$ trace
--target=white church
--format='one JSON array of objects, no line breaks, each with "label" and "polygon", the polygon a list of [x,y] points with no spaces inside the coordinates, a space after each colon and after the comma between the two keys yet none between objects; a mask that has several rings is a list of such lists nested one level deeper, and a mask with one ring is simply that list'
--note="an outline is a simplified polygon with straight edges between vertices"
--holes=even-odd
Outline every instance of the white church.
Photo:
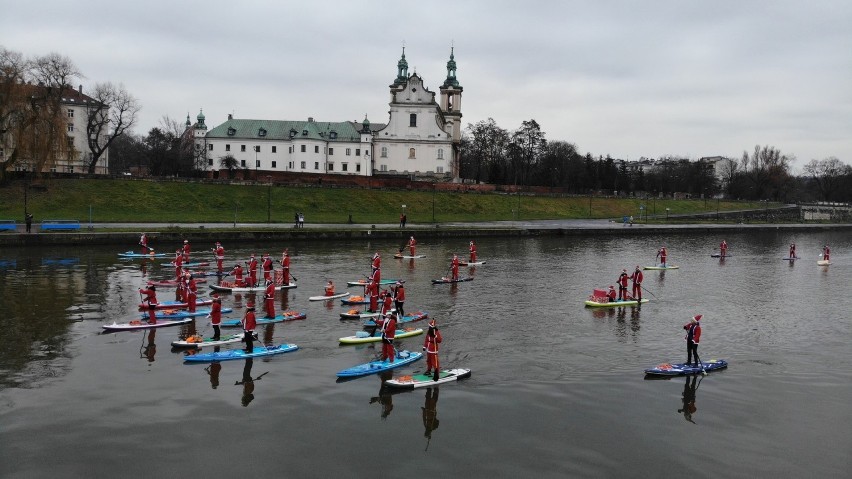
[{"label": "white church", "polygon": [[227,121],[208,130],[201,111],[194,126],[187,115],[186,128],[192,130],[197,156],[215,178],[225,168],[220,159],[229,155],[236,159],[239,169],[255,171],[255,177],[274,172],[293,172],[367,176],[392,175],[407,175],[413,177],[431,177],[445,182],[458,179],[459,149],[461,134],[461,98],[463,89],[456,78],[456,65],[452,48],[447,67],[447,76],[440,89],[440,102],[436,101],[436,93],[429,90],[416,72],[409,76],[404,47],[396,78],[390,86],[389,121],[385,124],[373,124],[366,118],[361,122],[323,122],[308,118],[304,120],[268,120],[238,119],[228,115]]}]

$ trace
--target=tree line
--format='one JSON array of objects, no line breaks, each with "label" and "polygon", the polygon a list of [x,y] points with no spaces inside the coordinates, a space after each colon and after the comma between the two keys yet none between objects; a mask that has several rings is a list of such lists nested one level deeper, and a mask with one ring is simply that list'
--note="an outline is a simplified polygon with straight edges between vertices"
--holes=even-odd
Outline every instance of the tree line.
[{"label": "tree line", "polygon": [[668,156],[654,160],[627,161],[606,155],[581,154],[574,143],[559,140],[548,141],[544,132],[534,119],[523,121],[520,127],[513,131],[501,128],[493,118],[467,125],[462,137],[459,170],[463,181],[501,185],[550,187],[557,191],[573,194],[614,194],[632,196],[669,196],[680,194],[707,198],[721,195],[729,198],[788,202],[801,201],[827,201],[852,202],[852,168],[835,157],[811,161],[804,166],[802,175],[792,175],[791,164],[797,159],[772,146],[755,146],[752,152],[744,151],[741,157],[693,160],[682,156]]}]

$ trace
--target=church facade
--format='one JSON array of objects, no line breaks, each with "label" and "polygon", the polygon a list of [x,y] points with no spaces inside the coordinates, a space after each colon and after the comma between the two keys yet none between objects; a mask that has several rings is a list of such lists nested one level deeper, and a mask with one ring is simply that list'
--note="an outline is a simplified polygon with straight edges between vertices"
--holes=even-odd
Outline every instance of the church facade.
[{"label": "church facade", "polygon": [[370,176],[375,175],[402,175],[446,181],[458,179],[459,148],[461,139],[461,98],[463,89],[456,79],[456,64],[452,50],[447,66],[447,77],[437,93],[430,91],[417,73],[409,74],[404,49],[397,65],[397,75],[390,87],[389,118],[386,124],[373,124],[365,117],[362,122],[323,122],[308,118],[304,120],[269,120],[237,119],[229,115],[226,121],[208,130],[202,111],[193,125],[187,115],[186,129],[193,139],[197,165],[217,176],[219,171],[229,169],[254,170],[257,177],[272,172],[291,172]]}]

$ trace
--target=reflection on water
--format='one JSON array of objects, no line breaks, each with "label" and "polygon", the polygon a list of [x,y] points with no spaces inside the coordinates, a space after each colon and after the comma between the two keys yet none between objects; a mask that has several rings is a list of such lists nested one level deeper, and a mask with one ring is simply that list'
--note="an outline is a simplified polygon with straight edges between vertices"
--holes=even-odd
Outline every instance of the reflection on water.
[{"label": "reflection on water", "polygon": [[389,389],[384,386],[384,382],[392,378],[394,373],[391,371],[383,371],[377,375],[380,380],[380,388],[377,396],[371,397],[369,403],[371,404],[378,403],[381,407],[381,419],[384,420],[389,416],[393,409],[393,395]]},{"label": "reflection on water", "polygon": [[422,418],[424,429],[424,435],[427,439],[426,450],[428,450],[431,440],[433,431],[438,428],[440,422],[437,416],[437,407],[439,392],[439,387],[427,387],[426,390],[425,401],[424,405],[421,409],[422,413]]},{"label": "reflection on water", "polygon": [[145,359],[150,363],[155,362],[156,346],[155,342],[157,329],[149,329],[151,330],[143,331],[142,335],[143,341],[140,350],[140,358]]},{"label": "reflection on water", "polygon": [[688,421],[694,424],[693,415],[697,410],[696,403],[696,392],[700,383],[704,376],[700,376],[700,380],[698,375],[694,375],[690,376],[686,376],[685,379],[684,389],[682,395],[682,408],[677,411],[683,414],[684,418]]}]

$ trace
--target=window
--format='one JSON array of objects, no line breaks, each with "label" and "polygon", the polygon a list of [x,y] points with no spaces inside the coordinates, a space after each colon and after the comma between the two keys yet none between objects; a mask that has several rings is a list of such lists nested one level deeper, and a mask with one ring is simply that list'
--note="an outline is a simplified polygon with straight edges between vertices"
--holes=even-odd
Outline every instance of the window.
[{"label": "window", "polygon": [[230,144],[226,144],[225,146],[225,150],[226,152],[230,152],[231,151]]},{"label": "window", "polygon": [[337,137],[337,132],[335,131],[331,131],[329,134],[330,139],[336,139]]},{"label": "window", "polygon": [[417,116],[415,113],[411,113],[413,114],[410,114],[410,127],[416,127],[417,125]]},{"label": "window", "polygon": [[241,149],[240,150],[241,152],[245,152],[246,150],[246,145],[241,145]]},{"label": "window", "polygon": [[263,128],[260,128],[258,131],[258,136],[263,137],[265,137],[267,134],[267,130]]},{"label": "window", "polygon": [[295,148],[291,146],[289,147],[288,148],[288,154],[292,154],[293,152],[293,148]]},{"label": "window", "polygon": [[276,161],[272,161],[271,164],[271,166],[273,169],[277,167],[277,163]]},{"label": "window", "polygon": [[72,133],[74,132],[74,125],[70,123],[67,126],[67,132]]},{"label": "window", "polygon": [[381,157],[383,158],[387,158],[387,147],[385,147],[383,146],[381,150]]},{"label": "window", "polygon": [[209,144],[208,146],[208,150],[211,151],[213,151],[213,144]]},{"label": "window", "polygon": [[74,110],[72,109],[68,109],[67,112],[67,117],[69,118],[73,118],[74,116]]},{"label": "window", "polygon": [[361,166],[359,162],[357,165],[356,163],[356,172],[360,172],[361,170]]},{"label": "window", "polygon": [[208,160],[208,166],[212,166],[213,164],[213,159],[211,158],[209,159]]},{"label": "window", "polygon": [[245,167],[246,165],[246,161],[244,160],[240,160],[241,167]]},{"label": "window", "polygon": [[317,145],[315,145],[315,153],[319,153],[319,146]]},{"label": "window", "polygon": [[443,167],[439,166],[436,168],[436,172],[439,173],[443,173],[444,171],[443,172]]},{"label": "window", "polygon": [[257,145],[253,147],[254,151],[259,153],[261,151],[261,147],[258,145]]},{"label": "window", "polygon": [[236,132],[236,131],[233,127],[229,127],[227,131],[227,135],[230,136],[234,136]]},{"label": "window", "polygon": [[348,163],[342,163],[342,171],[346,172],[347,170],[348,172]]},{"label": "window", "polygon": [[327,165],[327,171],[334,171],[334,163],[332,162],[328,162]]},{"label": "window", "polygon": [[293,169],[293,164],[294,164],[292,161],[288,163],[288,167],[289,169]]},{"label": "window", "polygon": [[314,170],[315,168],[315,170],[319,170],[319,162],[315,162]]},{"label": "window", "polygon": [[195,148],[196,150],[200,150],[201,146],[200,144],[195,144]]},{"label": "window", "polygon": [[443,155],[443,149],[440,149],[440,147],[437,151],[437,157],[439,160],[444,158]]},{"label": "window", "polygon": [[351,156],[351,148],[346,148],[346,153],[345,151],[346,156]]},{"label": "window", "polygon": [[271,148],[271,152],[273,153],[277,153],[277,146],[272,146]]},{"label": "window", "polygon": [[301,145],[301,152],[306,152],[306,145]]},{"label": "window", "polygon": [[51,174],[52,173],[56,173],[57,172],[57,168],[54,166],[53,165],[50,169]]},{"label": "window", "polygon": [[356,148],[356,151],[355,156],[359,156],[361,155],[360,151],[361,151],[359,147],[357,150]]},{"label": "window", "polygon": [[331,157],[333,154],[334,148],[329,148],[328,151],[328,153]]},{"label": "window", "polygon": [[409,154],[408,158],[410,159],[414,159],[416,158],[415,153],[415,148],[410,148],[409,150]]},{"label": "window", "polygon": [[256,168],[259,168],[260,166],[260,160],[256,160],[255,163]]},{"label": "window", "polygon": [[305,169],[306,167],[306,163],[305,161],[301,161],[300,166],[301,169]]},{"label": "window", "polygon": [[382,164],[381,166],[380,164],[380,171],[385,172],[387,171],[387,165]]}]

